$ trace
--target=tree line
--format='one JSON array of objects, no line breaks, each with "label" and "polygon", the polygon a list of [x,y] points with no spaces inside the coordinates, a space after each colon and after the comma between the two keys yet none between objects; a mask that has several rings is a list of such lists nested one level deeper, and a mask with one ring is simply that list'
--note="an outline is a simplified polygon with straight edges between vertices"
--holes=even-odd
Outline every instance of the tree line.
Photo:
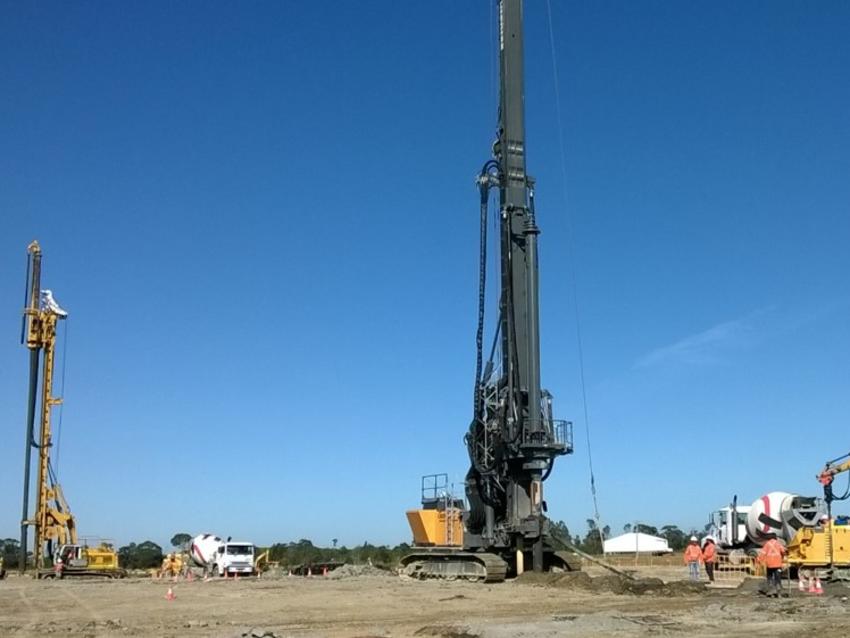
[{"label": "tree line", "polygon": [[[301,539],[294,542],[276,543],[269,548],[269,560],[285,567],[331,562],[363,564],[370,563],[378,567],[393,568],[412,547],[406,543],[401,543],[394,546],[372,544],[366,541],[353,547],[339,546],[337,539],[332,539],[332,547],[315,546],[310,539]],[[587,530],[585,534],[572,534],[564,521],[552,522],[551,529],[553,536],[589,554],[602,554],[602,541],[612,536],[610,525],[606,525],[600,529],[594,519],[586,519]],[[120,547],[117,551],[120,565],[126,569],[152,569],[160,566],[165,553],[162,547],[150,540],[138,543],[132,542]],[[684,531],[675,525],[669,524],[658,527],[641,523],[624,525],[623,533],[640,532],[666,539],[671,549],[681,552],[687,544],[689,536],[701,534],[697,530]],[[8,538],[0,540],[0,553],[4,558],[6,569],[14,569],[18,567],[20,545],[17,539]],[[192,537],[185,533],[177,533],[171,539],[171,551],[187,552]],[[257,548],[258,554],[267,548]]]},{"label": "tree line", "polygon": [[[587,531],[584,537],[580,534],[572,535],[568,527],[564,521],[553,522],[551,526],[552,534],[562,540],[589,554],[602,554],[603,540],[612,537],[612,531],[610,526],[606,525],[600,529],[594,519],[586,519]],[[642,523],[624,524],[623,533],[637,532],[647,534],[666,539],[671,550],[680,551],[685,548],[691,535],[699,536],[702,532],[692,529],[686,532],[673,524],[668,524],[658,527]]]},{"label": "tree line", "polygon": [[[404,542],[392,547],[385,545],[374,545],[365,541],[361,544],[353,547],[339,546],[337,540],[333,538],[331,547],[322,547],[314,545],[310,539],[302,539],[296,542],[276,543],[270,547],[255,549],[258,555],[268,549],[270,562],[278,562],[283,568],[332,562],[361,564],[370,563],[378,567],[391,568],[396,567],[402,556],[410,551],[410,546]],[[148,569],[157,567],[161,564],[164,554],[163,548],[150,540],[139,543],[130,543],[118,549],[119,564],[126,569]],[[188,552],[192,537],[184,533],[178,533],[171,538],[171,551]]]}]

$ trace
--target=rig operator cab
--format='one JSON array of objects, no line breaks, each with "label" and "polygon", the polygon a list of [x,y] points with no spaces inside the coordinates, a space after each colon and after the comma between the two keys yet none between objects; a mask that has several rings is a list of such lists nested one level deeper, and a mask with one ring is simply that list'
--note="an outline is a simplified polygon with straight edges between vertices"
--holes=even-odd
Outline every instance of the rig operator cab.
[{"label": "rig operator cab", "polygon": [[84,544],[67,544],[61,545],[53,558],[53,567],[41,570],[39,576],[44,577],[64,578],[66,576],[105,576],[113,578],[121,578],[126,576],[126,571],[120,568],[116,551],[107,543],[101,542],[95,548]]}]

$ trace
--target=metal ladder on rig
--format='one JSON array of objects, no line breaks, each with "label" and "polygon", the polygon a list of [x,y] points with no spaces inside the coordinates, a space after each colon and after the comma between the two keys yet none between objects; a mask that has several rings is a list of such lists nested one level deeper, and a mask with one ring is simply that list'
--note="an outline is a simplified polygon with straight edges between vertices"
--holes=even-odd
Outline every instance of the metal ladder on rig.
[{"label": "metal ladder on rig", "polygon": [[444,512],[446,524],[446,546],[454,546],[455,511],[453,494],[446,484],[443,494],[444,498]]}]

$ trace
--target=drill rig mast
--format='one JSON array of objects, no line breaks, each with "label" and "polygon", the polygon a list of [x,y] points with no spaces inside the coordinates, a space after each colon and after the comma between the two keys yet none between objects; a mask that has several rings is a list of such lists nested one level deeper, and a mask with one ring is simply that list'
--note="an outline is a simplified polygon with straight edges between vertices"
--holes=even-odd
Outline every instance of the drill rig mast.
[{"label": "drill rig mast", "polygon": [[[552,470],[556,457],[572,452],[570,423],[553,419],[551,394],[541,388],[537,244],[539,232],[535,219],[534,180],[526,173],[524,96],[523,0],[499,0],[500,94],[498,132],[492,159],[485,163],[477,181],[481,198],[481,247],[476,372],[473,419],[465,438],[471,465],[466,477],[466,493],[470,508],[465,517],[464,551],[424,550],[403,560],[412,576],[483,576],[486,581],[500,580],[507,573],[521,574],[528,563],[538,572],[551,568],[572,569],[569,556],[552,550],[548,544],[549,522],[544,513],[543,483]],[[482,364],[486,277],[487,212],[490,189],[499,189],[500,301],[496,335],[489,362]]]},{"label": "drill rig mast", "polygon": [[471,463],[466,488],[470,509],[467,519],[467,549],[484,549],[514,558],[516,572],[523,572],[525,554],[530,552],[534,571],[544,571],[547,560],[548,521],[544,515],[543,481],[548,477],[556,457],[569,452],[569,424],[553,420],[550,395],[540,387],[540,362],[537,240],[539,232],[535,217],[533,179],[526,173],[522,0],[502,0],[499,4],[500,82],[500,107],[498,137],[493,149],[494,159],[486,163],[478,179],[482,208],[486,208],[490,188],[499,188],[501,287],[500,310],[497,336],[502,353],[496,367],[492,357],[482,372],[478,365],[473,420],[466,438]]},{"label": "drill rig mast", "polygon": [[[42,253],[38,243],[34,241],[28,246],[27,305],[24,311],[25,327],[25,343],[30,352],[30,365],[21,538],[20,571],[24,572],[27,560],[27,529],[31,524],[35,529],[33,554],[35,570],[45,567],[45,557],[52,557],[54,548],[70,543],[77,544],[76,527],[61,488],[56,480],[50,460],[52,442],[51,415],[53,407],[61,403],[61,399],[52,396],[57,324],[68,316],[53,299],[51,290],[41,290],[41,269]],[[31,452],[38,449],[38,468],[35,519],[28,519]],[[38,440],[34,438],[36,409],[40,409]],[[41,390],[39,398],[39,366],[42,365]]]}]

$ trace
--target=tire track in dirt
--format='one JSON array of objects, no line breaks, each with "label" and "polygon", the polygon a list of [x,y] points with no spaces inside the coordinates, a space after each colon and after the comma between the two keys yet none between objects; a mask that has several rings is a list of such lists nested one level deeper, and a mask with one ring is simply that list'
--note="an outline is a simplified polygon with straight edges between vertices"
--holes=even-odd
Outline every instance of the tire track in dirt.
[{"label": "tire track in dirt", "polygon": [[23,587],[17,589],[19,597],[22,602],[26,612],[27,617],[25,621],[26,625],[34,628],[37,624],[39,615],[28,595],[27,595]]},{"label": "tire track in dirt", "polygon": [[57,587],[60,591],[74,602],[77,607],[82,609],[90,616],[90,620],[96,623],[99,622],[103,622],[105,619],[100,613],[80,596],[77,593],[73,592],[71,587]]}]

